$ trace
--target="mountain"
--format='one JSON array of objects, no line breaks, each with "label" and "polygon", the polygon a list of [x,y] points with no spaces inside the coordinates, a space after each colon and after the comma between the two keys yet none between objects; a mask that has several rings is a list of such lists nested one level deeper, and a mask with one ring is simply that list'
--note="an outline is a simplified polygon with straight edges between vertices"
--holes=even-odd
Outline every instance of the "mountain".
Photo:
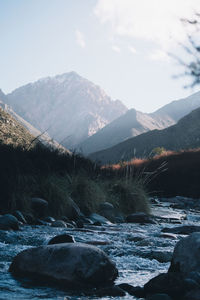
[{"label": "mountain", "polygon": [[148,114],[137,111],[133,109],[129,110],[123,115],[116,119],[112,122],[84,141],[77,147],[82,150],[83,153],[88,154],[102,150],[113,146],[128,139],[136,136],[145,132],[156,129],[163,129],[172,125],[176,124],[181,118],[200,106],[200,92],[197,92],[189,97],[171,102],[153,113]]},{"label": "mountain", "polygon": [[127,109],[119,100],[113,101],[105,93],[101,88],[74,72],[70,72],[52,77],[43,78],[33,83],[30,83],[15,90],[11,93],[7,95],[6,103],[12,106],[13,110],[24,119],[41,131],[45,131],[55,140],[67,147],[73,148],[88,137],[127,111]]},{"label": "mountain", "polygon": [[107,163],[113,163],[118,162],[121,160],[129,160],[135,157],[145,157],[149,156],[153,149],[157,147],[163,147],[167,150],[177,150],[195,148],[200,147],[200,107],[178,121],[178,123],[162,130],[154,130],[137,136],[129,139],[108,149],[107,149],[92,154],[88,156],[93,160],[99,161],[104,164]]},{"label": "mountain", "polygon": [[[62,150],[62,151],[70,153],[70,151],[62,146],[54,140],[50,138],[50,136],[45,132],[46,133],[41,133],[41,132],[26,121],[15,112],[13,110],[8,104],[4,104],[7,102],[7,96],[3,93],[1,89],[0,90],[0,98],[1,118],[4,114],[3,120],[4,118],[4,124],[6,124],[6,119],[8,124],[12,123],[16,126],[9,128],[9,125],[7,126],[10,133],[11,138],[12,142],[15,137],[16,140],[14,144],[18,145],[17,144],[17,139],[19,139],[19,145],[27,146],[32,140],[36,140],[47,146],[48,146]],[[1,141],[7,143],[5,137],[1,136]],[[21,143],[20,141],[20,129],[23,136]],[[14,127],[18,128],[17,133],[14,131]],[[25,137],[27,137],[27,141],[25,141]],[[9,120],[13,120],[12,122]],[[2,122],[1,125],[3,124]]]},{"label": "mountain", "polygon": [[166,125],[163,121],[162,123],[156,120],[148,114],[143,113],[135,110],[136,109],[130,109],[124,114],[110,123],[93,135],[80,144],[79,147],[83,152],[87,154],[108,148],[121,142],[127,139],[141,134],[150,130],[158,129],[162,129],[168,126],[168,122]]}]

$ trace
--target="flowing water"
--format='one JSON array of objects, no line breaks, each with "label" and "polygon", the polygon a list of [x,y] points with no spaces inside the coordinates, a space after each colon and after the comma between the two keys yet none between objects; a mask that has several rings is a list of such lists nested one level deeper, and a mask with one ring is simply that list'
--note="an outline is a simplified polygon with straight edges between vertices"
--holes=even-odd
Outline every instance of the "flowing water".
[{"label": "flowing water", "polygon": [[[169,266],[169,261],[175,245],[182,236],[167,238],[161,237],[161,229],[166,226],[173,227],[178,226],[171,223],[166,223],[169,217],[177,218],[181,217],[182,212],[178,210],[172,210],[166,206],[156,207],[152,210],[154,214],[165,218],[157,224],[149,224],[145,225],[135,224],[124,224],[109,226],[87,226],[83,229],[56,228],[48,226],[23,226],[20,231],[0,231],[0,300],[13,299],[11,300],[45,299],[52,300],[56,299],[75,300],[98,299],[95,297],[89,297],[77,291],[67,291],[54,287],[36,285],[28,280],[20,281],[12,277],[8,270],[10,264],[14,256],[21,251],[30,247],[42,245],[47,243],[49,239],[56,235],[66,232],[74,236],[76,241],[85,243],[93,241],[99,241],[106,242],[105,245],[97,246],[105,251],[108,255],[116,264],[119,271],[119,276],[115,283],[128,283],[135,286],[142,286],[151,278],[162,272],[166,272]],[[188,219],[181,222],[184,224],[194,224],[200,220],[200,216],[197,211],[196,213],[188,212]],[[100,299],[106,300],[111,299],[137,299],[127,294],[125,297],[105,297]]]}]

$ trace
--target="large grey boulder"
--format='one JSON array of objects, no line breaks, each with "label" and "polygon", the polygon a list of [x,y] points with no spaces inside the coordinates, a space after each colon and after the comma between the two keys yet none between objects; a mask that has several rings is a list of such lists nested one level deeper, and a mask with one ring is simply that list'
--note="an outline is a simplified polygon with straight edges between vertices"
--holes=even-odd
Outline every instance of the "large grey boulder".
[{"label": "large grey boulder", "polygon": [[80,243],[69,243],[67,244],[63,244],[49,245],[27,249],[19,253],[14,259],[9,269],[15,276],[25,276],[32,278],[46,280],[47,283],[51,283],[52,281],[71,286],[74,285],[77,287],[94,286],[102,285],[112,283],[119,274],[115,265],[103,251],[97,247]]},{"label": "large grey boulder", "polygon": [[172,259],[171,264],[169,270],[169,272],[178,272],[185,273],[194,272],[192,271],[200,272],[200,232],[195,232],[197,233],[193,233],[187,237],[180,240],[176,245],[174,250]]},{"label": "large grey boulder", "polygon": [[14,216],[10,214],[5,214],[7,215],[0,216],[0,230],[18,230],[19,228],[19,223],[18,219]]}]

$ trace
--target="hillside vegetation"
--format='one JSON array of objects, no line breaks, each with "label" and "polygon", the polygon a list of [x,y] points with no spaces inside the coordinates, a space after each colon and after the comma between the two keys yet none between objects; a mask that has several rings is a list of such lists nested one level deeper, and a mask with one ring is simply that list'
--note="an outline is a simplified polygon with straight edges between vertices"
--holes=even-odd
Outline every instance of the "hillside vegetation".
[{"label": "hillside vegetation", "polygon": [[0,107],[0,144],[12,145],[15,147],[20,146],[24,148],[30,147],[35,139],[35,137],[29,133],[29,131],[25,128],[18,122],[9,114],[6,112]]},{"label": "hillside vegetation", "polygon": [[133,159],[132,161],[103,167],[104,170],[108,173],[109,170],[116,172],[118,177],[124,177],[126,173],[133,174],[140,174],[145,180],[149,195],[168,197],[181,196],[197,198],[200,198],[200,187],[199,183],[200,173],[200,148],[188,150],[175,152],[176,151],[166,151],[161,154],[149,159]]}]

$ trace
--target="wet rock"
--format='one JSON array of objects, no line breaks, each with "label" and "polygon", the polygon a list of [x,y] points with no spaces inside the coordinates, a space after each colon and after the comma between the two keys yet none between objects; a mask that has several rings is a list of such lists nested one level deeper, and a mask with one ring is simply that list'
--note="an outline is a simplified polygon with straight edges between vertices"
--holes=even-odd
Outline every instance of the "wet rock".
[{"label": "wet rock", "polygon": [[148,223],[153,224],[157,224],[150,216],[142,212],[137,213],[131,214],[126,217],[126,222],[129,223],[140,223],[144,224]]},{"label": "wet rock", "polygon": [[161,263],[163,263],[170,262],[172,258],[172,253],[168,251],[162,251],[155,250],[151,251],[151,258],[154,259],[155,259]]},{"label": "wet rock", "polygon": [[31,207],[34,212],[35,216],[39,218],[40,218],[44,217],[47,212],[48,204],[49,203],[45,200],[44,199],[35,197],[36,198],[31,198]]},{"label": "wet rock", "polygon": [[97,221],[92,224],[95,226],[102,226],[101,222]]},{"label": "wet rock", "polygon": [[107,202],[105,202],[100,204],[99,209],[100,215],[104,216],[107,219],[113,223],[122,223],[126,220],[124,220],[124,216],[115,208],[114,207],[111,203]]},{"label": "wet rock", "polygon": [[49,223],[44,221],[44,220],[37,219],[35,223],[35,225],[38,225],[49,226]]},{"label": "wet rock", "polygon": [[193,233],[187,237],[180,240],[176,245],[173,254],[173,256],[170,267],[168,272],[182,272],[188,273],[194,271],[200,272],[200,250],[199,252],[200,246],[200,232],[195,232],[197,233]]},{"label": "wet rock", "polygon": [[172,300],[172,299],[169,295],[165,294],[156,294],[152,295],[146,298],[148,300]]},{"label": "wet rock", "polygon": [[23,214],[18,210],[16,210],[13,214],[18,220],[19,221],[23,223],[24,224],[28,223],[27,222]]},{"label": "wet rock", "polygon": [[0,216],[0,230],[19,230],[19,223],[18,219],[14,216],[10,214],[8,214]]},{"label": "wet rock", "polygon": [[89,220],[90,218],[94,223],[97,222],[101,222],[99,223],[104,224],[111,225],[112,224],[109,220],[102,216],[98,214],[94,213],[93,213],[89,216]]},{"label": "wet rock", "polygon": [[138,298],[144,298],[145,296],[144,288],[137,286],[135,287],[131,285],[126,283],[121,283],[123,284],[119,284],[118,287],[119,287],[125,291],[129,294]]},{"label": "wet rock", "polygon": [[118,286],[112,286],[104,288],[97,290],[97,292],[95,294],[99,297],[109,296],[113,297],[124,296],[126,295],[125,291]]},{"label": "wet rock", "polygon": [[176,240],[177,238],[178,237],[174,234],[170,233],[163,233],[159,236],[162,238],[171,239]]},{"label": "wet rock", "polygon": [[75,286],[76,288],[80,287],[104,285],[112,283],[119,274],[115,265],[102,250],[94,246],[78,243],[72,243],[66,244],[62,244],[50,245],[27,249],[19,253],[14,259],[9,269],[12,274],[16,276],[23,276],[40,280],[46,281],[46,283],[50,283],[53,281],[66,285]]},{"label": "wet rock", "polygon": [[74,223],[76,223],[76,227],[79,228],[84,228],[84,224],[82,220],[80,219],[79,219]]},{"label": "wet rock", "polygon": [[68,217],[64,216],[63,215],[60,219],[66,223],[70,223],[70,221]]},{"label": "wet rock", "polygon": [[55,222],[55,219],[53,217],[49,216],[43,219],[45,222],[51,223]]},{"label": "wet rock", "polygon": [[183,296],[185,292],[185,289],[183,281],[183,275],[179,273],[163,273],[159,275],[150,280],[149,282],[144,285],[145,294],[148,295],[161,293],[162,294],[166,294],[172,297],[173,298],[174,297]]},{"label": "wet rock", "polygon": [[68,234],[64,233],[65,234],[58,235],[52,238],[48,243],[48,245],[54,244],[67,243],[75,243],[75,241],[74,237]]},{"label": "wet rock", "polygon": [[183,225],[185,226],[180,226],[172,228],[164,228],[163,227],[162,232],[165,232],[177,234],[188,235],[194,232],[200,232],[200,226],[192,225]]},{"label": "wet rock", "polygon": [[183,299],[184,300],[199,300],[200,298],[200,289],[197,289],[193,290],[189,291],[191,292],[186,293],[186,294]]},{"label": "wet rock", "polygon": [[24,216],[26,220],[29,225],[36,225],[36,220],[34,216],[30,213],[24,213]]},{"label": "wet rock", "polygon": [[66,228],[67,226],[65,222],[61,220],[58,220],[54,222],[50,225],[53,227],[57,227]]}]

